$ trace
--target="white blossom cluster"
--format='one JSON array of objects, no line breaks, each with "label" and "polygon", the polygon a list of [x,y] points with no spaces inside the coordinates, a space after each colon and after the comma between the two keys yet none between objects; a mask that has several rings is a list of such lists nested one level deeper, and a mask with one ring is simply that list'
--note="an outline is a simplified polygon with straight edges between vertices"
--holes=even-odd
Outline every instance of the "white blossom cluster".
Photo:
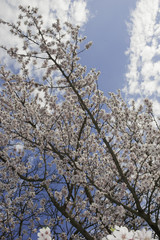
[{"label": "white blossom cluster", "polygon": [[[59,19],[49,27],[44,29],[42,17],[38,13],[37,8],[26,8],[20,6],[21,13],[16,25],[0,20],[3,26],[9,27],[13,35],[22,39],[23,51],[17,47],[8,49],[6,46],[2,46],[3,50],[20,65],[20,69],[16,72],[8,66],[1,66],[0,71],[1,86],[0,91],[0,200],[0,236],[1,240],[17,238],[28,239],[39,226],[45,225],[52,229],[57,235],[54,239],[64,239],[71,238],[76,240],[83,239],[101,239],[109,233],[109,226],[117,225],[122,226],[126,224],[129,229],[151,228],[155,235],[160,236],[160,215],[159,211],[160,199],[160,128],[153,115],[152,104],[147,99],[137,108],[134,101],[130,107],[125,103],[119,90],[117,94],[111,93],[107,98],[99,88],[97,82],[100,73],[92,69],[89,73],[86,67],[81,65],[79,59],[80,53],[89,48],[92,43],[88,43],[83,49],[80,45],[85,39],[79,36],[79,27],[75,27],[68,23],[61,26]],[[40,69],[40,73],[38,79],[33,72]],[[48,230],[42,230],[42,235]],[[28,68],[32,64],[32,71]],[[46,237],[50,237],[49,230]]]},{"label": "white blossom cluster", "polygon": [[38,239],[39,240],[52,240],[50,230],[47,226],[45,229],[45,227],[41,229],[40,230],[38,234],[37,233]]},{"label": "white blossom cluster", "polygon": [[127,231],[129,230],[125,227],[121,227],[115,226],[114,230],[113,230],[112,234],[108,235],[107,238],[105,237],[102,238],[102,240],[153,240],[156,238],[152,238],[152,232],[150,231],[146,231],[145,229],[134,231]]},{"label": "white blossom cluster", "polygon": [[[102,240],[153,240],[156,238],[152,238],[152,232],[150,231],[146,231],[145,229],[134,231],[127,231],[129,230],[125,227],[121,227],[115,226],[114,230],[113,230],[112,234],[108,235],[106,236],[108,237],[103,237]],[[54,240],[54,238],[52,239],[51,236],[50,230],[47,226],[47,228],[43,228],[39,230],[41,231],[36,235],[38,236],[38,240],[49,240]]]}]

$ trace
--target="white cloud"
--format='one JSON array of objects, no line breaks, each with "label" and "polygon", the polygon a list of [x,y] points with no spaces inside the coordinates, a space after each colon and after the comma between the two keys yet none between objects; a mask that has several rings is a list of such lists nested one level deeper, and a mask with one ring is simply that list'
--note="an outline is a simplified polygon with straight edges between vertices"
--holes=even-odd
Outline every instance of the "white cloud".
[{"label": "white cloud", "polygon": [[[127,53],[129,57],[130,62],[128,66],[128,70],[126,74],[127,83],[124,89],[125,93],[128,98],[137,98],[148,97],[152,99],[156,105],[155,109],[157,109],[158,102],[158,98],[160,91],[160,0],[138,0],[136,5],[136,9],[131,13],[131,21],[129,25],[130,41],[130,45]],[[159,105],[160,108],[160,102]]]},{"label": "white cloud", "polygon": [[86,1],[87,0],[44,0],[26,0],[14,0],[16,1],[8,0],[1,0],[0,17],[8,21],[15,21],[19,13],[18,10],[18,6],[21,5],[25,6],[38,7],[40,12],[48,23],[54,21],[55,18],[60,18],[63,22],[69,19],[72,23],[81,25],[85,24],[87,20],[88,12]]},{"label": "white cloud", "polygon": [[[49,26],[58,18],[60,19],[61,23],[63,23],[67,21],[76,25],[82,26],[87,22],[88,18],[88,12],[89,14],[87,7],[86,0],[45,0],[13,0],[15,1],[9,0],[1,0],[0,17],[2,19],[9,22],[13,22],[16,23],[18,15],[19,15],[19,8],[18,10],[19,5],[26,6],[34,7],[38,7],[39,11],[39,13],[43,16],[44,26]],[[7,26],[3,26],[1,23],[0,27],[1,37],[0,41],[0,45],[6,45],[6,43],[8,47],[13,47],[17,46],[21,47],[22,43],[20,42],[22,41],[17,38],[12,36],[7,28]],[[7,64],[8,65],[13,63],[6,56],[4,52],[0,50],[1,58],[2,62]]]},{"label": "white cloud", "polygon": [[21,143],[17,144],[15,146],[16,151],[20,152],[23,151],[24,147],[25,146]]},{"label": "white cloud", "polygon": [[[34,7],[38,7],[39,11],[43,18],[44,27],[49,27],[54,22],[55,22],[57,18],[60,19],[61,24],[67,21],[75,25],[84,26],[88,19],[89,12],[87,8],[87,0],[29,0],[1,0],[0,19],[10,22],[16,23],[18,19],[18,15],[20,14],[19,5],[26,6]],[[18,47],[21,53],[23,52],[22,48],[23,44],[23,40],[15,36],[11,35],[10,31],[6,25],[0,24],[0,31],[1,35],[0,42],[0,46],[7,46],[7,48],[14,47]],[[9,57],[3,49],[0,49],[0,56],[1,54],[0,64],[5,64],[9,68],[16,71],[19,69],[18,63]],[[28,66],[30,73],[33,75],[31,76],[41,80],[45,70],[40,67],[34,67],[32,63],[29,63]],[[66,39],[70,38],[66,35]]]},{"label": "white cloud", "polygon": [[86,1],[82,0],[77,0],[76,2],[75,0],[71,6],[71,16],[75,22],[77,22],[78,25],[80,25],[84,24],[87,20],[88,11],[85,11],[86,7]]}]

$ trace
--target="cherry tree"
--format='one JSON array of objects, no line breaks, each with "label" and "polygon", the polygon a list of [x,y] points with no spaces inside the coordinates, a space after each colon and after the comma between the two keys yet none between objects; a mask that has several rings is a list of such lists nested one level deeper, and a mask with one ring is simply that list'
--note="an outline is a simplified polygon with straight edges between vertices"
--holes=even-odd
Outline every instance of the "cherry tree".
[{"label": "cherry tree", "polygon": [[86,66],[81,66],[79,55],[91,46],[91,42],[84,44],[85,39],[79,35],[79,27],[66,22],[62,27],[59,19],[48,28],[43,28],[43,21],[36,8],[25,8],[20,5],[20,15],[16,24],[1,20],[1,24],[9,28],[14,37],[19,37],[22,42],[20,47],[7,48],[7,46],[0,46],[13,60],[14,64],[10,67],[1,64],[0,75],[0,190],[0,239],[32,239],[35,233],[41,228],[45,226],[49,227],[55,239],[101,239],[111,233],[111,229],[114,225],[125,226],[129,229],[137,230],[143,228],[151,229],[154,235],[160,237],[160,150],[160,129],[153,115],[151,102],[145,99],[143,104],[136,108],[134,101],[129,107],[122,98],[119,90],[117,94],[111,93],[106,97],[98,88],[97,84],[99,73],[92,69],[88,72]]}]

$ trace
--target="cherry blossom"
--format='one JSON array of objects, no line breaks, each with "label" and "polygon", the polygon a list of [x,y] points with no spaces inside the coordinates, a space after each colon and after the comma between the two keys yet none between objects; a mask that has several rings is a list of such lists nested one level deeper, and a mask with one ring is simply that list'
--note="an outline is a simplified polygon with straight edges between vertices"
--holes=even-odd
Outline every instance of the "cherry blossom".
[{"label": "cherry blossom", "polygon": [[106,239],[106,237],[102,238],[102,240],[115,240],[113,239],[122,240],[124,239],[129,240],[153,240],[156,238],[152,238],[152,232],[150,231],[146,231],[145,229],[134,231],[133,230],[129,231],[128,230],[126,227],[121,227],[115,226],[115,227],[112,234],[108,235]]},{"label": "cherry blossom", "polygon": [[126,240],[133,239],[133,235],[134,235],[132,231],[130,233],[126,227],[121,227],[115,226],[115,231],[114,229],[113,235],[108,235],[107,238],[108,240],[112,240],[116,239],[119,240],[117,239],[122,240]]},{"label": "cherry blossom", "polygon": [[50,230],[47,226],[47,228],[43,227],[45,228],[40,229],[40,232],[36,235],[38,236],[38,240],[51,240],[51,235]]},{"label": "cherry blossom", "polygon": [[[82,37],[78,26],[73,26],[69,23],[61,24],[59,19],[48,28],[44,27],[42,17],[38,13],[37,8],[20,6],[20,16],[17,23],[12,23],[1,20],[1,24],[11,30],[12,35],[21,38],[23,47],[9,48],[5,46],[0,46],[16,64],[17,69],[1,64],[0,73],[0,169],[0,187],[1,191],[0,198],[1,203],[0,212],[0,239],[14,239],[18,238],[29,239],[35,234],[35,229],[39,229],[44,225],[51,229],[55,239],[101,239],[111,233],[111,226],[115,225],[128,227],[122,229],[123,235],[118,235],[124,238],[127,234],[132,235],[130,231],[145,228],[150,229],[154,235],[160,237],[159,218],[159,212],[160,198],[159,194],[160,178],[160,134],[159,121],[154,118],[151,102],[146,98],[140,106],[136,107],[134,101],[129,106],[123,99],[119,90],[115,93],[109,93],[109,98],[99,89],[97,84],[100,73],[93,69],[88,71],[86,66],[80,65],[80,54],[89,48],[91,43],[85,44],[86,37]],[[116,230],[115,234],[122,234]],[[39,232],[44,234],[44,230]]]},{"label": "cherry blossom", "polygon": [[147,231],[144,229],[140,230],[142,231],[138,230],[137,230],[135,235],[135,239],[150,240],[154,239],[152,237],[152,232],[151,231]]},{"label": "cherry blossom", "polygon": [[[129,232],[127,228],[125,227],[121,227],[115,226],[114,230],[113,231],[112,235],[107,235],[107,238],[105,237],[102,238],[102,240],[126,240],[155,240],[152,237],[152,232],[150,231],[146,231],[145,229],[134,231],[133,230]],[[39,240],[42,239],[51,239],[50,234],[50,230],[47,226],[47,228],[44,228],[40,229],[40,233],[38,233]]]}]

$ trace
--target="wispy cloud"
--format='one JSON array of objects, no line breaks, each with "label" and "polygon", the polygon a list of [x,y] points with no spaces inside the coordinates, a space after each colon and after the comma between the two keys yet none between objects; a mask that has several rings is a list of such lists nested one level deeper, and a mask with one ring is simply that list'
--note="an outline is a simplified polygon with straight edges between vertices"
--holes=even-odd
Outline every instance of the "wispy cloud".
[{"label": "wispy cloud", "polygon": [[[20,14],[19,9],[19,5],[26,6],[34,7],[38,7],[38,13],[42,15],[43,19],[44,27],[48,27],[52,25],[52,23],[56,21],[56,19],[60,19],[60,23],[69,22],[75,25],[79,25],[81,27],[86,24],[88,20],[89,12],[87,8],[87,0],[29,0],[1,0],[0,15],[0,19],[9,22],[16,23],[18,19],[18,15]],[[1,38],[0,39],[0,46],[6,46],[7,48],[14,47],[18,47],[21,53],[23,53],[23,40],[15,36],[11,35],[10,30],[5,24],[5,26],[1,24],[0,27]],[[13,59],[11,59],[3,49],[0,49],[0,54],[1,58],[0,60],[0,64],[6,65],[10,69],[11,69],[15,72],[19,71],[20,67],[18,63]],[[27,66],[31,75],[40,81],[41,81],[43,75],[46,70],[40,67],[34,67],[31,61]],[[39,93],[40,96],[43,93]],[[57,75],[58,78],[58,72]],[[1,85],[0,88],[1,91]]]},{"label": "wispy cloud", "polygon": [[[19,5],[34,7],[38,7],[39,11],[39,13],[43,16],[44,26],[51,26],[51,25],[57,18],[60,19],[61,23],[68,21],[76,25],[78,25],[82,27],[88,20],[89,10],[88,12],[87,5],[87,1],[85,0],[44,0],[13,0],[15,1],[9,0],[1,0],[0,14],[0,18],[6,21],[15,23],[17,21],[19,13],[19,8],[18,10]],[[12,36],[6,26],[1,25],[0,27],[1,37],[0,41],[0,45],[7,45],[8,47],[21,46],[21,41],[17,38]],[[6,64],[9,65],[11,64],[9,60],[4,53],[4,51],[0,51],[1,57],[1,61]]]},{"label": "wispy cloud", "polygon": [[85,24],[88,18],[88,12],[86,0],[44,0],[26,0],[14,0],[16,1],[8,0],[1,0],[0,17],[8,21],[15,21],[19,13],[18,6],[21,5],[25,6],[38,7],[39,9],[40,14],[42,14],[44,18],[45,22],[51,23],[50,22],[54,21],[55,18],[59,18],[62,22],[67,21],[74,22],[72,23],[81,25]]},{"label": "wispy cloud", "polygon": [[138,99],[139,103],[143,97],[147,97],[151,98],[154,102],[154,107],[156,110],[159,104],[158,98],[160,95],[160,0],[138,0],[136,5],[136,9],[131,13],[131,20],[129,24],[130,42],[130,46],[127,52],[130,62],[128,66],[128,70],[126,74],[127,83],[125,89],[124,88],[125,93],[128,97],[132,97]]}]

